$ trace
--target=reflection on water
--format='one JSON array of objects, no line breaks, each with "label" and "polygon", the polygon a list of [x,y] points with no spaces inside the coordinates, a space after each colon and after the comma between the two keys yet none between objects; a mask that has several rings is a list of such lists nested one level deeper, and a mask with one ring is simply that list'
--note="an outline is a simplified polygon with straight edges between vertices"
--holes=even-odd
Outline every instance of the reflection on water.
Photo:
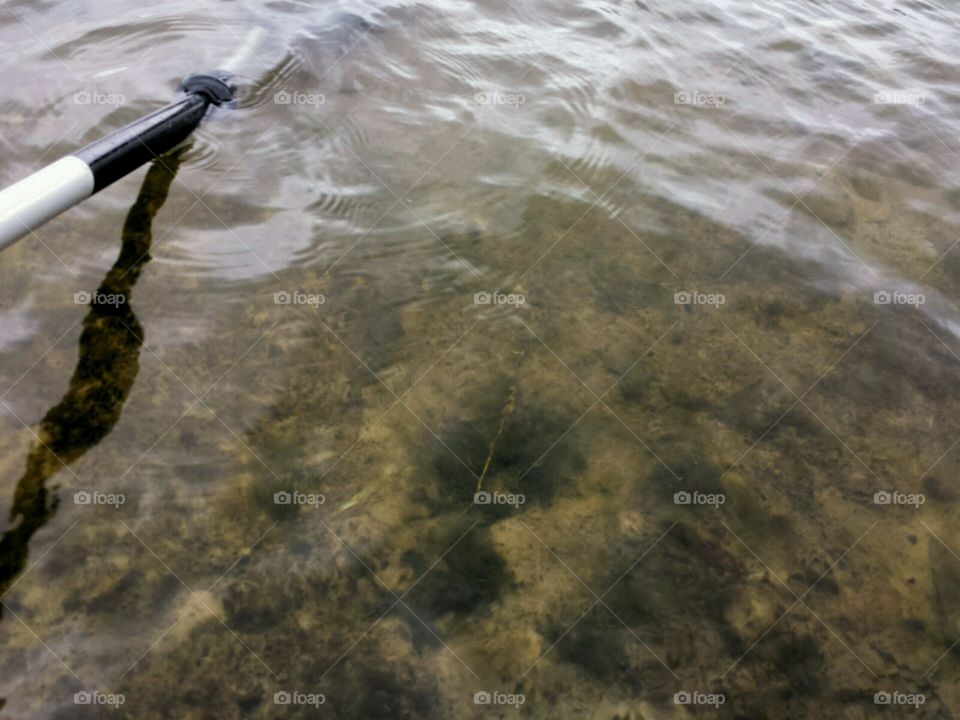
[{"label": "reflection on water", "polygon": [[103,439],[116,424],[138,373],[143,331],[130,303],[132,290],[150,257],[153,218],[165,201],[182,156],[181,149],[152,164],[123,226],[119,256],[90,300],[90,309],[83,321],[79,345],[79,359],[64,397],[44,415],[36,434],[36,440],[29,453],[24,473],[17,483],[10,515],[12,527],[0,537],[0,596],[26,567],[31,537],[56,513],[59,497],[50,497],[46,483],[55,473],[68,466]]},{"label": "reflection on water", "polygon": [[[139,179],[124,180],[0,256],[0,440],[0,504],[15,496],[4,604],[10,609],[0,626],[0,691],[10,718],[490,718],[785,718],[952,717],[960,712],[960,559],[956,522],[960,385],[957,10],[943,2],[605,2],[359,2],[169,3],[159,7],[53,2],[0,5],[0,69],[19,73],[0,104],[3,181],[166,102],[184,74],[216,67],[253,24],[266,28],[266,41],[243,76],[240,108],[214,113],[195,136],[175,179],[149,172],[169,193],[136,294],[136,308],[94,308],[67,398],[49,418],[76,362],[74,293],[95,286],[114,258],[116,233]],[[127,497],[122,507],[74,505],[72,493],[93,488]],[[73,703],[79,690],[125,697],[121,708]],[[72,103],[76,92],[123,95],[118,105]],[[122,290],[135,274],[112,273],[101,291]],[[19,422],[46,427],[46,451]],[[122,349],[96,337],[93,327],[116,330]]]}]

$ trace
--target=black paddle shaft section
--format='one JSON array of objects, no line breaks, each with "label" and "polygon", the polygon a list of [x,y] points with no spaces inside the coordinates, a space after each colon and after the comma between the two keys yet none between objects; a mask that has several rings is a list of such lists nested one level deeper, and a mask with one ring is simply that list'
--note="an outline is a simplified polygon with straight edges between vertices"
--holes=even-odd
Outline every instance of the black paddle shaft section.
[{"label": "black paddle shaft section", "polygon": [[193,75],[184,82],[183,88],[187,93],[183,98],[114,132],[74,153],[90,167],[94,177],[94,193],[118,180],[145,163],[175,147],[188,137],[199,124],[211,104],[220,105],[233,99],[234,87],[223,74]]}]

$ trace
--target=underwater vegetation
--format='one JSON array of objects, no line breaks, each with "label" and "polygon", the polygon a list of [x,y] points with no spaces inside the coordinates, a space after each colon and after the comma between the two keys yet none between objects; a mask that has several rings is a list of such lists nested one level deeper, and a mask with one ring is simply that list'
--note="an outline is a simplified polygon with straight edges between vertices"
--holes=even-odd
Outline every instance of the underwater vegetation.
[{"label": "underwater vegetation", "polygon": [[139,371],[139,357],[144,331],[131,305],[132,291],[144,267],[150,260],[153,218],[164,203],[182,158],[182,150],[154,162],[146,174],[138,195],[125,220],[121,234],[121,248],[117,259],[91,297],[90,308],[83,320],[78,362],[63,398],[43,416],[36,434],[36,440],[27,457],[24,474],[17,483],[11,511],[11,526],[0,538],[0,596],[24,568],[29,554],[30,538],[56,513],[58,498],[46,485],[48,479],[80,457],[109,433],[120,418],[123,407]]}]

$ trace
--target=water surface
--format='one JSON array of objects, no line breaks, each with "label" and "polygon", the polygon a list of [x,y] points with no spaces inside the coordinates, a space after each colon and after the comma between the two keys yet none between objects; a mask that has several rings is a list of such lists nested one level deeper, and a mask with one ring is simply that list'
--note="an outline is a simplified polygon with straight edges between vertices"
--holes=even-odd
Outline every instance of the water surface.
[{"label": "water surface", "polygon": [[[432,3],[176,2],[150,7],[120,2],[9,1],[0,8],[2,184],[164,104],[186,74],[220,66],[256,25],[265,33],[242,72],[240,107],[213,113],[182,152],[122,181],[0,255],[0,512],[6,519],[0,555],[0,716],[18,718],[658,718],[953,717],[960,709],[960,531],[956,527],[960,384],[958,11],[946,2],[436,2]],[[94,291],[129,298],[121,308],[88,303]],[[76,692],[124,703],[76,705]],[[920,694],[921,706],[878,707]],[[514,504],[475,503],[479,491]]]}]

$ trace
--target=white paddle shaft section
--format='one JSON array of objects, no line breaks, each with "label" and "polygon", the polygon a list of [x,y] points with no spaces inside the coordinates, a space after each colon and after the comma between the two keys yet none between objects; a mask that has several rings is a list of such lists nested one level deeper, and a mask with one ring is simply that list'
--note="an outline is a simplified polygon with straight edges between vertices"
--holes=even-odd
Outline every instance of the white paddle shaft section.
[{"label": "white paddle shaft section", "polygon": [[4,249],[44,223],[90,196],[94,188],[94,175],[90,167],[78,157],[66,156],[0,192],[0,250]]},{"label": "white paddle shaft section", "polygon": [[221,67],[228,72],[234,75],[240,75],[251,69],[247,67],[255,58],[262,67],[263,63],[257,55],[257,50],[266,35],[266,30],[262,27],[258,26],[247,32],[241,44]]}]

